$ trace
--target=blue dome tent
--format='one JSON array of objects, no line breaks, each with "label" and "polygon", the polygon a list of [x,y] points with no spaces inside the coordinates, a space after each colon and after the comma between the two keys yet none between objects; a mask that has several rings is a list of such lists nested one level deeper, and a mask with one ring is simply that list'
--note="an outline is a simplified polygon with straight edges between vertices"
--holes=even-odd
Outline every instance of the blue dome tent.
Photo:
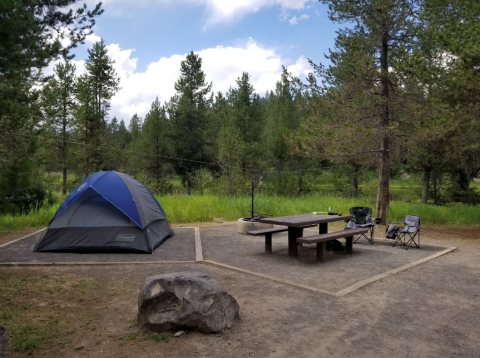
[{"label": "blue dome tent", "polygon": [[68,195],[60,206],[51,220],[48,228],[33,250],[39,252],[49,251],[64,252],[123,252],[152,253],[163,242],[175,234],[169,225],[163,210],[149,190],[137,180],[125,174],[111,171],[93,173],[84,180]]}]

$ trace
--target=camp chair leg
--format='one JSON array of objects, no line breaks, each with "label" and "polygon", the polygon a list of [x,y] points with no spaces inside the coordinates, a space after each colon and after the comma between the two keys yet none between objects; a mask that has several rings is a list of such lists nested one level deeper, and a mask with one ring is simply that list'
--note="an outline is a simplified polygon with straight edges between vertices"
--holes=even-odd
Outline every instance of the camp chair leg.
[{"label": "camp chair leg", "polygon": [[356,243],[359,239],[363,237],[371,244],[373,244],[374,243],[373,234],[374,227],[368,227],[366,228],[370,231],[366,234],[359,235],[354,237],[353,243]]},{"label": "camp chair leg", "polygon": [[392,246],[393,247],[394,247],[398,244],[396,243],[402,242],[403,245],[405,245],[404,239],[404,235],[402,234],[398,234],[397,232],[395,240]]},{"label": "camp chair leg", "polygon": [[[413,236],[409,234],[410,238],[407,242],[406,245],[409,245],[412,241],[418,249],[419,247],[420,249],[420,234],[418,233],[415,233]],[[418,245],[417,242],[415,240],[415,238],[417,235],[418,234]]]},{"label": "camp chair leg", "polygon": [[272,253],[272,233],[266,233],[265,236],[265,252],[270,253]]}]

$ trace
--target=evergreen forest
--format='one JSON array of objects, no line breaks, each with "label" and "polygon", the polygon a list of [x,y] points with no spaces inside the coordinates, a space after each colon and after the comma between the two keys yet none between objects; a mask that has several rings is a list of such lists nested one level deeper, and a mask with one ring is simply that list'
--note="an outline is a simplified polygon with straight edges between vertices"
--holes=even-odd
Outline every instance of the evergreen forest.
[{"label": "evergreen forest", "polygon": [[[330,20],[339,23],[335,45],[326,55],[329,66],[311,61],[312,72],[305,78],[294,78],[285,67],[273,91],[257,94],[248,72],[241,74],[226,93],[215,93],[202,67],[202,57],[191,51],[182,62],[173,97],[163,103],[156,97],[145,117],[117,118],[110,115],[111,101],[120,88],[120,81],[102,39],[89,49],[84,73],[77,76],[70,52],[94,30],[95,22],[103,12],[101,4],[90,8],[76,0],[8,0],[0,2],[0,213],[23,212],[70,191],[89,174],[104,170],[116,170],[140,179],[155,195],[213,193],[230,197],[249,194],[251,182],[268,195],[298,196],[312,191],[319,175],[328,171],[343,196],[358,197],[365,182],[374,182],[376,195],[375,215],[385,222],[392,178],[407,174],[419,179],[419,203],[442,205],[450,203],[480,204],[480,192],[475,182],[480,170],[480,1],[473,0],[321,0],[329,9]],[[60,59],[52,76],[44,76],[42,71],[51,61]],[[62,36],[69,37],[69,46],[62,45]],[[318,39],[312,34],[312,47]]]}]

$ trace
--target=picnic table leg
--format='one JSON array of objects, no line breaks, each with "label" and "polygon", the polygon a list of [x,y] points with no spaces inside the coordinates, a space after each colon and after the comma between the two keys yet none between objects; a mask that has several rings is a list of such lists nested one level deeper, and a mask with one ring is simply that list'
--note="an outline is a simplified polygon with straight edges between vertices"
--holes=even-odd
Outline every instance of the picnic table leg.
[{"label": "picnic table leg", "polygon": [[[297,227],[297,238],[302,237],[303,237],[303,228],[299,227],[298,229]],[[297,246],[303,247],[303,244],[301,243],[297,243]]]},{"label": "picnic table leg", "polygon": [[288,252],[289,256],[297,257],[298,256],[297,243],[297,228],[295,227],[288,227]]},{"label": "picnic table leg", "polygon": [[324,254],[326,250],[326,242],[320,242],[316,244],[316,252],[317,262],[324,262]]},{"label": "picnic table leg", "polygon": [[347,237],[346,240],[346,253],[352,255],[353,251],[353,237]]},{"label": "picnic table leg", "polygon": [[319,226],[319,234],[323,234],[328,233],[328,223],[320,223]]},{"label": "picnic table leg", "polygon": [[270,253],[272,253],[272,233],[266,233],[265,236],[265,252]]},{"label": "picnic table leg", "polygon": [[[324,243],[317,243],[316,247],[317,255],[317,261],[324,262],[324,255],[326,251],[327,246],[327,242],[322,242]],[[328,223],[320,223],[319,226],[319,234],[323,234],[328,233]]]}]

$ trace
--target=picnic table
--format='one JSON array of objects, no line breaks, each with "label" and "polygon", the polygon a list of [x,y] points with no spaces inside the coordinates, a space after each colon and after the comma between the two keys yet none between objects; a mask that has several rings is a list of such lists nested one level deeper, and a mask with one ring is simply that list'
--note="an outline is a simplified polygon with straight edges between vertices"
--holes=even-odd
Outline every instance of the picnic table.
[{"label": "picnic table", "polygon": [[257,221],[264,223],[287,226],[288,228],[288,252],[289,256],[298,257],[297,242],[297,238],[299,238],[299,234],[302,235],[302,231],[298,229],[307,226],[319,224],[319,233],[320,235],[328,233],[328,223],[353,219],[352,215],[327,215],[305,214],[300,214],[298,215],[284,216],[280,217],[262,218]]}]

